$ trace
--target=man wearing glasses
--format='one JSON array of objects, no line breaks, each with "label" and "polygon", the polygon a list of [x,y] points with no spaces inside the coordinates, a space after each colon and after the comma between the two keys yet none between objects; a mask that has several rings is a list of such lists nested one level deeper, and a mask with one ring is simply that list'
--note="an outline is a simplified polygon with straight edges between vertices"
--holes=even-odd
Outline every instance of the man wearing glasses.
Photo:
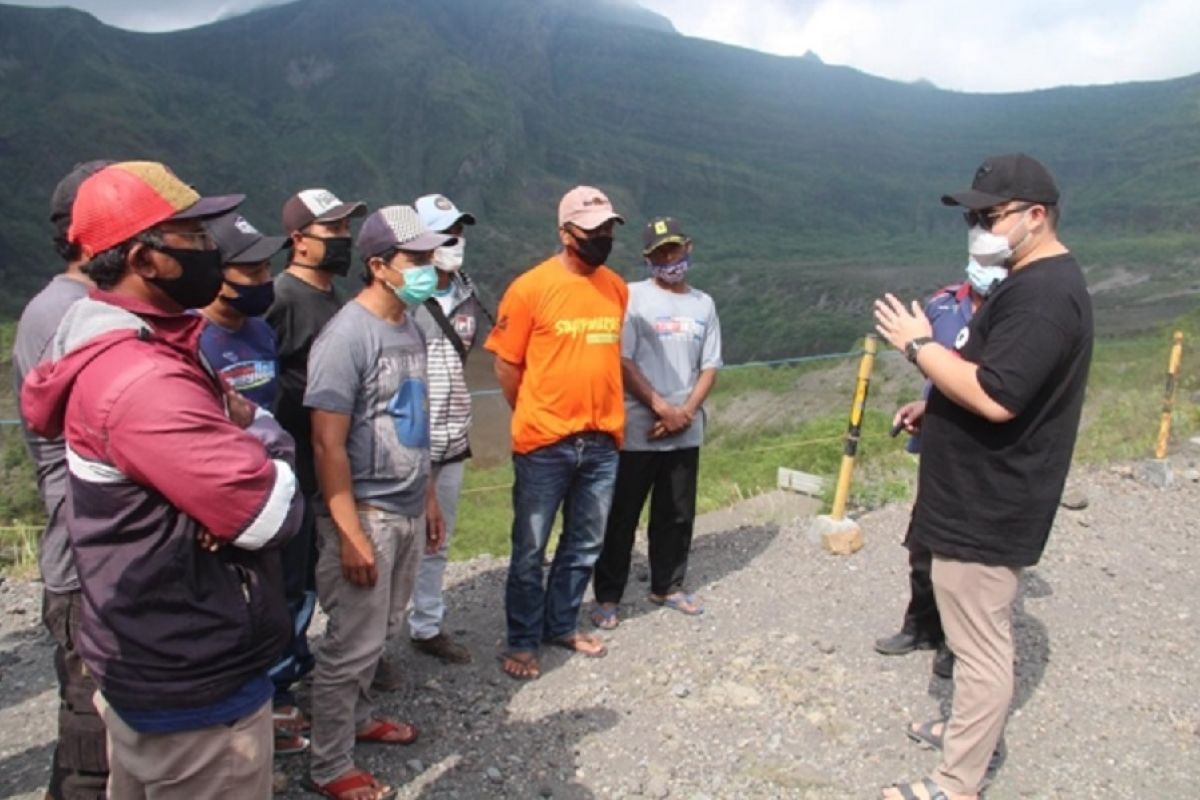
[{"label": "man wearing glasses", "polygon": [[954,699],[950,718],[926,740],[943,748],[942,762],[928,779],[884,790],[884,797],[976,798],[983,787],[991,756],[1002,735],[1014,689],[1012,611],[1022,569],[1040,561],[1071,462],[1091,358],[1093,337],[1092,309],[1084,278],[1071,252],[1058,240],[1059,191],[1046,167],[1027,155],[1013,154],[990,157],[978,168],[970,190],[942,197],[943,204],[964,206],[970,255],[982,265],[1005,265],[1010,271],[950,349],[933,341],[929,322],[915,302],[909,309],[890,293],[876,303],[877,330],[924,373],[933,385],[921,426],[923,452],[912,536],[933,553],[932,581],[948,644],[956,657]]}]

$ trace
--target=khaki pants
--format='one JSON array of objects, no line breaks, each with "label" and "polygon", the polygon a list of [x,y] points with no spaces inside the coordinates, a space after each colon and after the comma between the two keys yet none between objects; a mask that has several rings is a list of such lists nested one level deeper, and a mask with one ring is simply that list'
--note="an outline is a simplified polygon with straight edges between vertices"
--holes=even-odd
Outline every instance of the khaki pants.
[{"label": "khaki pants", "polygon": [[360,507],[358,516],[362,529],[374,546],[378,579],[374,587],[361,587],[348,582],[342,574],[340,535],[329,516],[317,516],[318,558],[316,579],[318,598],[328,617],[326,632],[317,652],[312,684],[312,753],[310,774],[315,783],[326,784],[353,768],[354,735],[372,718],[374,702],[369,689],[388,637],[398,632],[403,625],[425,541],[425,516],[408,517],[379,509]]},{"label": "khaki pants", "polygon": [[1015,648],[1012,627],[1013,605],[1017,595],[1020,569],[950,560],[934,555],[932,569],[932,582],[947,642],[955,657],[953,706],[945,732],[942,762],[931,777],[950,793],[974,794],[979,791],[990,760],[1003,732],[1014,690],[1014,664]]},{"label": "khaki pants", "polygon": [[95,692],[94,703],[107,728],[107,746],[109,762],[108,796],[113,800],[267,800],[272,795],[272,763],[274,744],[270,701],[255,712],[229,725],[218,725],[198,730],[164,734],[142,734],[130,728],[106,702],[100,692]]}]

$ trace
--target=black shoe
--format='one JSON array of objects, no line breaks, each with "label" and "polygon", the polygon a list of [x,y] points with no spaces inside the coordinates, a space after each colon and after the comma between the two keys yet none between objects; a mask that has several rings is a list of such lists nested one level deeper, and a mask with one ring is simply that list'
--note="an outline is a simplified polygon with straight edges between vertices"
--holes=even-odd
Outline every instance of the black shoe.
[{"label": "black shoe", "polygon": [[934,649],[935,645],[931,640],[919,637],[915,634],[903,630],[889,637],[879,639],[875,641],[874,649],[879,653],[885,655],[904,655],[919,650]]},{"label": "black shoe", "polygon": [[938,647],[932,663],[932,670],[933,674],[940,678],[947,679],[952,679],[955,657],[953,653],[944,643],[938,646]]}]

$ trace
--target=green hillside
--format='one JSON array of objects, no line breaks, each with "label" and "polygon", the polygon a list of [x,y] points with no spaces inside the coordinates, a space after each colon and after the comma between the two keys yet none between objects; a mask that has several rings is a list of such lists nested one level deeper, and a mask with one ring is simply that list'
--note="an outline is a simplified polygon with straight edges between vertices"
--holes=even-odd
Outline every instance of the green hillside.
[{"label": "green hillside", "polygon": [[480,218],[467,261],[495,299],[509,278],[554,247],[554,206],[563,189],[584,181],[607,189],[631,223],[612,260],[629,278],[641,274],[635,247],[642,219],[667,212],[683,218],[698,241],[696,282],[714,294],[721,308],[730,360],[841,349],[869,324],[868,301],[885,286],[916,294],[958,276],[966,240],[960,220],[936,201],[943,191],[965,185],[983,155],[1025,149],[1051,165],[1064,189],[1064,235],[1090,269],[1104,329],[1137,328],[1186,310],[1200,291],[1195,249],[1200,237],[1200,76],[1163,82],[1002,95],[970,95],[887,81],[809,59],[782,58],[680,36],[661,17],[593,0],[301,0],[189,31],[144,35],[108,28],[81,12],[0,6],[0,268],[6,287],[0,313],[10,316],[55,267],[44,210],[53,184],[74,162],[97,157],[162,159],[204,190],[248,192],[247,215],[269,229],[289,192],[314,184],[378,205],[442,190]]}]

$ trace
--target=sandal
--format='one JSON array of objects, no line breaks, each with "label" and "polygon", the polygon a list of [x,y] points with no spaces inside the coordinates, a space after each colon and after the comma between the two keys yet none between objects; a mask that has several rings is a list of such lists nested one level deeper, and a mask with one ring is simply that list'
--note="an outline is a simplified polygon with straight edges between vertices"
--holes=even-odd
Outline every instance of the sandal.
[{"label": "sandal", "polygon": [[[930,778],[924,778],[919,781],[905,784],[894,784],[883,791],[890,789],[897,791],[901,800],[949,800],[947,793]],[[920,789],[924,790],[924,795],[919,795],[913,790]]]},{"label": "sandal", "polygon": [[277,731],[282,730],[295,734],[308,734],[311,728],[311,723],[296,705],[274,707],[272,714],[272,721]]},{"label": "sandal", "polygon": [[607,654],[607,647],[598,635],[582,633],[577,631],[566,636],[547,640],[548,644],[578,653],[590,658],[601,658]]},{"label": "sandal", "polygon": [[504,673],[515,680],[535,680],[540,677],[540,665],[536,653],[529,651],[509,651],[498,655],[497,657],[501,664],[501,668]]},{"label": "sandal", "polygon": [[665,596],[649,595],[648,599],[651,603],[678,611],[688,616],[697,616],[704,613],[703,604],[691,593],[676,592]]},{"label": "sandal", "polygon": [[396,788],[380,784],[371,774],[362,770],[353,770],[326,784],[319,784],[309,778],[305,782],[305,788],[313,792],[335,800],[351,800],[352,796],[360,800],[366,797],[360,790],[367,789],[374,789],[374,794],[369,796],[371,800],[388,800],[396,795]]},{"label": "sandal", "polygon": [[612,604],[596,603],[593,607],[590,615],[590,619],[594,627],[603,630],[614,630],[620,623],[617,604]]},{"label": "sandal", "polygon": [[363,742],[396,745],[409,745],[416,741],[419,735],[418,727],[410,723],[395,721],[387,719],[374,719],[366,728],[356,733],[355,739],[359,742]]},{"label": "sandal", "polygon": [[307,751],[310,746],[310,740],[305,736],[277,727],[274,732],[274,756],[283,756],[299,754]]},{"label": "sandal", "polygon": [[905,729],[906,735],[913,741],[923,746],[939,750],[943,748],[944,741],[942,734],[935,734],[933,730],[935,726],[941,725],[944,734],[946,720],[930,720],[920,724],[910,723]]}]

